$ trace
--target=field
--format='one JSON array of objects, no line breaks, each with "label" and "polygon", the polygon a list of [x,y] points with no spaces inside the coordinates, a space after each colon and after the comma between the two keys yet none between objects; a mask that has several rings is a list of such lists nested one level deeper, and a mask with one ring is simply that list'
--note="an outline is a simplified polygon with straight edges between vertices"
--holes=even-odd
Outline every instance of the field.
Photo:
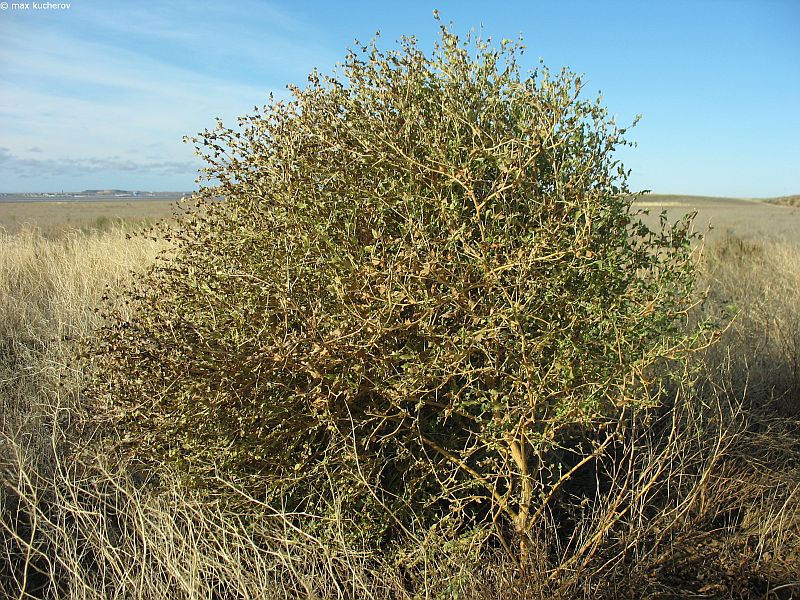
[{"label": "field", "polygon": [[[79,341],[93,335],[103,318],[96,310],[105,295],[122,310],[125,301],[114,294],[170,246],[141,236],[128,237],[130,230],[172,214],[169,202],[0,203],[0,298],[0,586],[13,598],[418,598],[800,598],[800,275],[800,208],[757,201],[656,195],[639,204],[655,217],[663,207],[671,219],[697,208],[697,230],[714,226],[698,259],[703,287],[709,290],[693,318],[714,315],[727,325],[719,340],[695,358],[677,400],[619,449],[618,463],[610,460],[622,479],[598,494],[598,501],[569,518],[525,574],[500,557],[475,560],[471,550],[424,541],[415,570],[406,571],[351,544],[344,532],[337,545],[323,544],[276,506],[271,518],[255,523],[185,492],[178,483],[163,482],[156,493],[108,455],[85,455],[87,412],[80,399],[86,376]],[[626,505],[622,516],[611,509]]]},{"label": "field", "polygon": [[704,234],[709,241],[719,240],[731,235],[748,239],[778,241],[800,241],[800,207],[788,203],[784,204],[778,203],[778,199],[761,200],[652,194],[647,196],[637,203],[637,206],[650,211],[649,222],[653,223],[661,210],[666,210],[669,220],[674,220],[689,211],[699,211],[694,228],[699,232]]},{"label": "field", "polygon": [[[655,194],[650,194],[635,205],[651,213],[644,221],[655,225],[661,210],[666,210],[671,221],[692,210],[698,211],[695,229],[705,235],[709,241],[732,235],[750,239],[775,240],[800,240],[800,210],[796,197],[762,200]],[[172,217],[174,202],[168,199],[156,200],[27,202],[0,202],[0,227],[11,233],[30,227],[39,228],[47,237],[71,229],[88,230],[106,230],[117,224],[138,225],[147,224]]]},{"label": "field", "polygon": [[132,225],[144,225],[172,216],[173,201],[167,200],[141,200],[107,201],[70,201],[0,202],[0,227],[11,233],[27,228],[37,228],[48,237],[71,229],[84,230],[107,230],[121,223]]}]

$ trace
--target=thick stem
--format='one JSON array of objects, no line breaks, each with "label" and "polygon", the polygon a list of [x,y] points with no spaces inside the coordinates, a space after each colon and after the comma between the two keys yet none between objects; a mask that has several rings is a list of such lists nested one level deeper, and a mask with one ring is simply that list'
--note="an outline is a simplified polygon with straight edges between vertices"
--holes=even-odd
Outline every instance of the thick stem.
[{"label": "thick stem", "polygon": [[530,546],[530,510],[533,499],[533,487],[528,468],[527,443],[521,427],[516,437],[510,441],[510,449],[512,457],[517,466],[521,477],[519,499],[519,507],[515,524],[516,533],[519,539],[519,562],[521,571],[525,571],[529,562]]}]

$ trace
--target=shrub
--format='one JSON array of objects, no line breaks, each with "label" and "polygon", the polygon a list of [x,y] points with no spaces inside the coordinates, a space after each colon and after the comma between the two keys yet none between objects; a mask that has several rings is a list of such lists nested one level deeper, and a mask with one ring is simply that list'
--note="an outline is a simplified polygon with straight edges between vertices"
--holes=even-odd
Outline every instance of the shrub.
[{"label": "shrub", "polygon": [[106,403],[102,412],[119,427],[118,444],[157,473],[161,464],[179,470],[188,485],[233,503],[230,481],[256,501],[281,502],[288,511],[343,519],[354,540],[387,545],[401,531],[495,532],[506,548],[525,559],[538,526],[566,480],[611,443],[615,423],[627,412],[657,403],[655,378],[666,359],[679,358],[692,344],[681,328],[693,281],[688,220],[652,231],[639,221],[615,149],[628,143],[600,102],[581,98],[581,79],[567,70],[554,75],[543,66],[525,75],[518,63],[523,46],[503,39],[499,49],[471,35],[464,42],[445,26],[431,57],[421,51],[413,38],[403,38],[399,50],[380,51],[376,41],[348,53],[340,72],[328,77],[312,72],[306,89],[291,88],[292,100],[272,102],[229,129],[221,123],[193,140],[207,163],[206,182],[174,229],[175,256],[156,265],[131,293],[135,317],[114,319],[90,350],[97,367],[89,395]]}]

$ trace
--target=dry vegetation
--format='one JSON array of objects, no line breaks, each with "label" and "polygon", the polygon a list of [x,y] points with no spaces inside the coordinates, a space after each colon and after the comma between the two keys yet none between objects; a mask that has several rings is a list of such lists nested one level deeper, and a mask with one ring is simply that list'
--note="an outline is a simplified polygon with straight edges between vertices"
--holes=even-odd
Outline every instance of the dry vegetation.
[{"label": "dry vegetation", "polygon": [[[0,388],[4,410],[0,433],[0,588],[14,598],[408,598],[788,598],[800,595],[800,247],[746,230],[747,237],[717,236],[703,252],[692,253],[691,218],[662,219],[650,230],[631,210],[625,171],[612,156],[626,138],[599,102],[581,99],[581,79],[568,71],[521,73],[515,42],[461,41],[444,26],[430,59],[407,37],[396,51],[383,52],[373,43],[347,55],[342,81],[313,72],[307,88],[240,120],[237,130],[218,125],[194,140],[207,163],[204,185],[160,237],[132,236],[109,224],[47,236],[29,229],[0,237]],[[791,216],[795,209],[749,202],[749,207]],[[694,287],[698,271],[708,294]],[[160,249],[171,259],[153,262]]]},{"label": "dry vegetation", "polygon": [[255,523],[173,485],[154,493],[132,470],[108,456],[86,456],[75,435],[85,417],[79,398],[83,380],[73,340],[92,334],[101,319],[94,310],[108,285],[115,289],[151,262],[160,245],[140,236],[128,240],[123,230],[97,234],[74,233],[48,240],[33,230],[0,238],[0,327],[2,331],[2,535],[1,587],[15,598],[210,598],[435,597],[496,598],[547,593],[557,597],[745,597],[788,598],[800,591],[800,436],[796,431],[800,397],[800,247],[791,243],[757,243],[731,238],[706,249],[703,265],[711,292],[703,310],[737,317],[718,343],[700,357],[670,406],[620,434],[610,451],[594,467],[581,472],[571,493],[585,495],[564,514],[551,512],[540,517],[551,521],[552,531],[523,575],[505,558],[470,547],[429,537],[417,540],[416,567],[402,569],[359,547],[342,521],[339,544],[325,544],[295,526],[296,520],[277,505],[268,509],[270,517]]},{"label": "dry vegetation", "polygon": [[766,201],[774,204],[790,206],[800,206],[800,195],[791,195],[770,199]]},{"label": "dry vegetation", "polygon": [[87,201],[71,200],[67,201],[30,201],[0,202],[0,227],[11,233],[33,228],[37,229],[47,237],[56,237],[69,231],[80,230],[87,232],[92,231],[109,231],[115,228],[148,225],[172,215],[173,201],[167,200],[125,200]]}]

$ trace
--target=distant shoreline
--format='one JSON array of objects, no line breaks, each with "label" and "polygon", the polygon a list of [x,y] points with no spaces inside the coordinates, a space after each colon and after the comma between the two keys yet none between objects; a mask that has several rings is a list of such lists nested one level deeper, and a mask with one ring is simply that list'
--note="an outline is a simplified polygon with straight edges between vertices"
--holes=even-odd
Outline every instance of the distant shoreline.
[{"label": "distant shoreline", "polygon": [[37,202],[85,202],[144,201],[177,201],[184,197],[191,196],[192,192],[124,192],[109,194],[78,192],[61,194],[47,193],[0,193],[0,203]]},{"label": "distant shoreline", "polygon": [[0,204],[28,202],[33,203],[63,203],[67,202],[82,203],[121,202],[151,202],[155,201],[174,202],[184,197],[179,195],[172,197],[161,196],[135,197],[101,197],[91,198],[81,197],[69,198],[63,197],[51,198],[4,197],[0,199]]}]

